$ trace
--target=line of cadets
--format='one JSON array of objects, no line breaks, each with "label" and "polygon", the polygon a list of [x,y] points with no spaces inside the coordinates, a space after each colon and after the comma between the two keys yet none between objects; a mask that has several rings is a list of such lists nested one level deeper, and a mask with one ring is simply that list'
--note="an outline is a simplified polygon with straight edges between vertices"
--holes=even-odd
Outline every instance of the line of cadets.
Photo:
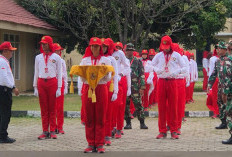
[{"label": "line of cadets", "polygon": [[[110,73],[99,82],[95,90],[97,103],[93,103],[88,97],[88,83],[82,78],[78,77],[78,93],[81,97],[82,101],[81,116],[81,120],[85,127],[88,146],[84,152],[92,152],[96,151],[100,153],[106,152],[102,145],[111,145],[111,137],[120,138],[123,133],[125,106],[126,108],[126,98],[131,95],[131,73],[130,62],[126,57],[122,43],[118,42],[114,43],[111,38],[101,39],[95,37],[91,38],[80,65],[112,65],[115,70],[115,77],[111,80]],[[197,67],[193,54],[180,48],[177,43],[172,43],[172,39],[168,36],[164,36],[161,41],[160,48],[160,53],[156,53],[153,49],[148,50],[143,50],[141,54],[141,61],[144,67],[146,87],[142,96],[142,103],[145,110],[158,102],[159,118],[158,124],[160,134],[156,137],[157,139],[166,138],[168,129],[170,130],[172,139],[178,139],[181,132],[181,124],[184,117],[185,103],[193,102],[192,96],[193,92],[194,84],[198,77]],[[37,55],[35,60],[34,89],[34,94],[39,97],[41,111],[42,125],[43,132],[37,139],[44,139],[48,138],[57,139],[56,133],[64,134],[63,127],[63,112],[64,94],[67,94],[68,85],[67,80],[67,74],[64,60],[60,58],[62,47],[58,44],[53,42],[51,36],[43,36],[40,42],[41,46],[40,50],[41,54]],[[114,86],[113,92],[109,92],[111,81],[113,81]],[[140,58],[139,52],[134,51],[132,56]],[[131,119],[133,116],[133,103],[131,103]],[[143,127],[140,129],[148,129],[143,120]]]},{"label": "line of cadets", "polygon": [[[126,103],[126,96],[130,96],[131,92],[130,63],[123,52],[123,45],[119,42],[114,43],[111,38],[103,39],[95,37],[90,39],[89,46],[86,51],[80,65],[99,65],[103,63],[106,65],[112,65],[115,69],[115,75],[113,79],[114,85],[113,93],[109,91],[111,80],[103,80],[98,84],[99,88],[105,84],[107,92],[106,92],[108,96],[104,96],[104,92],[102,90],[96,91],[97,103],[93,104],[86,98],[88,86],[86,81],[83,85],[83,81],[79,76],[78,81],[78,92],[82,99],[81,119],[86,129],[86,137],[88,145],[84,152],[86,153],[96,151],[100,153],[106,152],[102,145],[111,145],[111,137],[120,138],[123,133],[123,129],[124,115]],[[161,52],[157,53],[152,49],[142,51],[141,56],[141,60],[144,67],[146,87],[142,96],[142,103],[145,110],[158,101],[159,117],[159,130],[160,134],[156,137],[158,139],[167,137],[167,132],[170,128],[172,139],[178,139],[181,132],[182,119],[184,119],[185,103],[193,102],[193,97],[192,99],[194,84],[198,78],[197,65],[194,59],[194,55],[180,48],[178,44],[172,42],[171,38],[168,36],[164,36],[161,41],[160,48]],[[96,109],[96,107],[100,105],[98,102],[98,92],[101,96],[99,101],[104,99],[101,110]],[[89,109],[91,105],[95,105],[95,110],[94,114],[90,115]],[[99,54],[94,57],[95,50],[96,45],[99,49]],[[134,51],[134,57],[140,58],[139,52]],[[105,123],[97,121],[104,118]],[[133,103],[131,103],[131,111],[133,110]],[[131,112],[131,118],[133,114],[133,112]],[[106,62],[107,58],[109,63]],[[100,111],[103,114],[99,114]]]}]

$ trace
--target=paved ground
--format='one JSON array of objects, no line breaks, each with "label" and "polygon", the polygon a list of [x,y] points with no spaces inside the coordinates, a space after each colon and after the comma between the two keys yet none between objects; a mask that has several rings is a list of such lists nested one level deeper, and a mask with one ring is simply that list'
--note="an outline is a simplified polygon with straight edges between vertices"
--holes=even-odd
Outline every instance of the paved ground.
[{"label": "paved ground", "polygon": [[[158,123],[157,118],[148,118],[145,123],[149,126],[149,130],[139,130],[139,123],[137,119],[132,120],[133,129],[124,131],[126,135],[123,135],[122,139],[112,139],[112,146],[106,147],[106,151],[116,152],[117,151],[186,151],[232,151],[232,145],[222,145],[221,140],[229,138],[228,130],[216,130],[213,128],[219,124],[219,119],[215,120],[210,118],[188,118],[184,124],[182,129],[183,133],[179,140],[170,140],[170,134],[168,134],[168,139],[160,140],[154,139],[158,133],[157,123]],[[12,118],[12,120],[9,129],[9,135],[17,140],[14,144],[6,144],[0,146],[0,151],[82,151],[87,145],[85,138],[84,126],[80,125],[80,119],[76,118],[70,119],[65,119],[65,124],[64,128],[67,134],[63,135],[59,135],[57,140],[52,139],[46,140],[37,140],[37,136],[41,133],[41,122],[39,118]]]}]

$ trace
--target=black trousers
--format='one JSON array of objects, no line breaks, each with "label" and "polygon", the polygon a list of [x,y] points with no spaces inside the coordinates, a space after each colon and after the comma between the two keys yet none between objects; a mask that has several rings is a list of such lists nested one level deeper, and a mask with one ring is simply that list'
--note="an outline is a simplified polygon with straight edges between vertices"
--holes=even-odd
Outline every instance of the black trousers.
[{"label": "black trousers", "polygon": [[0,86],[0,139],[4,139],[8,137],[8,133],[7,131],[11,116],[12,99],[12,89],[8,88],[9,87]]}]

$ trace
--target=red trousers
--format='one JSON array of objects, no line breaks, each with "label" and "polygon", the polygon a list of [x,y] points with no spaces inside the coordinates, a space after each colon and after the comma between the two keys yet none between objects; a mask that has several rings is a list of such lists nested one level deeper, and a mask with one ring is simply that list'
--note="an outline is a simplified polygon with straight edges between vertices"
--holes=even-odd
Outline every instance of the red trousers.
[{"label": "red trousers", "polygon": [[109,91],[109,90],[111,82],[111,81],[107,83],[108,95],[108,102],[106,106],[106,115],[105,119],[106,117],[105,122],[105,136],[111,136],[112,126],[112,116],[113,108],[115,101],[111,101],[111,99],[113,94],[114,93]]},{"label": "red trousers", "polygon": [[105,84],[98,84],[95,90],[96,96],[96,103],[92,103],[92,99],[90,98],[88,98],[88,93],[89,85],[85,84],[83,86],[83,101],[87,103],[84,105],[85,109],[85,124],[86,138],[89,145],[94,146],[100,146],[104,145],[105,127],[105,109],[108,102],[108,92],[107,85]]},{"label": "red trousers", "polygon": [[81,101],[82,99],[81,103],[82,101],[81,112],[81,122],[84,123],[85,123],[85,103],[86,103],[83,99],[83,88],[82,86],[81,95]]},{"label": "red trousers", "polygon": [[157,83],[158,79],[156,74],[154,71],[154,75],[153,82],[154,88],[152,92],[149,97],[149,104],[151,105],[157,103]]},{"label": "red trousers", "polygon": [[145,77],[145,85],[146,87],[144,91],[144,95],[142,97],[142,105],[144,108],[148,108],[149,104],[149,98],[148,94],[150,87],[150,86],[151,85],[147,84],[147,80],[149,76],[149,73],[145,72],[147,73],[144,73]]},{"label": "red trousers", "polygon": [[160,78],[158,82],[158,106],[159,118],[158,122],[159,130],[160,133],[166,133],[167,131],[167,126],[166,128],[167,120],[167,115],[169,116],[170,122],[169,127],[170,125],[170,131],[172,132],[176,132],[178,127],[177,126],[177,87],[176,80],[174,79],[170,79],[168,80]]},{"label": "red trousers", "polygon": [[47,79],[43,79],[39,78],[38,81],[38,86],[39,100],[41,112],[42,124],[43,131],[49,131],[49,125],[50,127],[50,131],[53,132],[55,131],[56,127],[56,92],[58,87],[57,86],[57,79],[55,78]]},{"label": "red trousers", "polygon": [[186,94],[186,103],[190,101],[190,99],[191,87],[190,88],[191,84],[189,87],[186,87],[186,92],[185,90]]},{"label": "red trousers", "polygon": [[123,129],[124,123],[125,110],[126,106],[127,92],[128,87],[127,83],[127,79],[126,76],[123,76],[122,79],[122,88],[123,92],[122,99],[122,109],[120,121],[122,121],[120,123],[122,126]]},{"label": "red trousers", "polygon": [[58,130],[63,130],[64,116],[64,79],[62,82],[61,94],[62,95],[57,98],[56,99],[56,116],[57,120],[56,127]]},{"label": "red trousers", "polygon": [[130,101],[130,111],[133,116],[134,111],[135,113],[135,108],[133,102],[134,101]]},{"label": "red trousers", "polygon": [[190,85],[190,93],[189,97],[190,101],[193,101],[193,94],[194,90],[195,82],[191,82]]},{"label": "red trousers", "polygon": [[204,76],[203,83],[203,90],[207,90],[208,79],[207,72],[205,68],[203,68],[203,78]]},{"label": "red trousers", "polygon": [[180,129],[182,124],[182,118],[184,117],[185,111],[185,101],[186,103],[185,94],[186,93],[185,90],[186,83],[185,79],[178,79],[176,80],[177,84],[177,89],[178,99],[177,103],[178,101],[177,108],[177,123],[178,129]]},{"label": "red trousers", "polygon": [[122,130],[124,123],[125,105],[124,107],[123,100],[123,87],[125,83],[126,79],[123,76],[119,82],[118,87],[119,88],[118,92],[118,96],[116,101],[115,102],[112,118],[113,118],[112,123],[112,128],[117,127],[117,130]]},{"label": "red trousers", "polygon": [[209,96],[208,94],[207,102],[207,106],[209,109],[209,110],[214,112],[214,114],[219,115],[219,109],[217,101],[218,97],[218,83],[219,81],[217,77],[212,87],[212,94],[211,92]]}]

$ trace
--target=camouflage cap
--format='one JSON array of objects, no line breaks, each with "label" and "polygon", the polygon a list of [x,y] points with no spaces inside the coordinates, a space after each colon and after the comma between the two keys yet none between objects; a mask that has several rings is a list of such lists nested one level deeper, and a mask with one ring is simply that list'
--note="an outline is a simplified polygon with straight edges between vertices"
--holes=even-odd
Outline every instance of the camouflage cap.
[{"label": "camouflage cap", "polygon": [[225,42],[221,41],[218,43],[219,45],[218,44],[219,48],[223,49],[227,49],[227,46]]},{"label": "camouflage cap", "polygon": [[135,49],[134,50],[134,45],[132,43],[128,43],[127,45],[126,43],[126,51],[134,51]]}]

